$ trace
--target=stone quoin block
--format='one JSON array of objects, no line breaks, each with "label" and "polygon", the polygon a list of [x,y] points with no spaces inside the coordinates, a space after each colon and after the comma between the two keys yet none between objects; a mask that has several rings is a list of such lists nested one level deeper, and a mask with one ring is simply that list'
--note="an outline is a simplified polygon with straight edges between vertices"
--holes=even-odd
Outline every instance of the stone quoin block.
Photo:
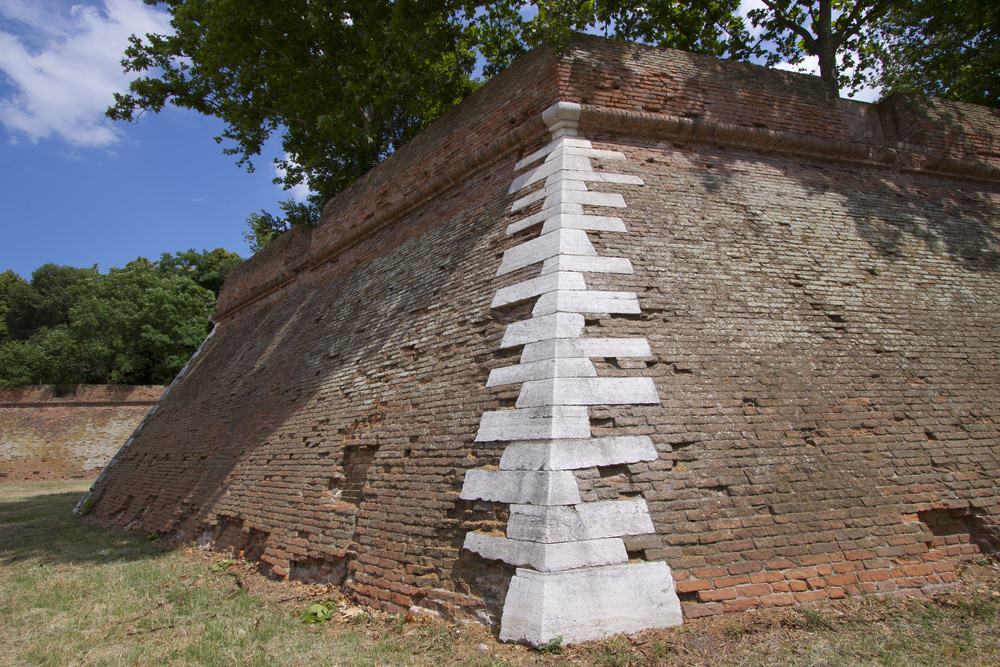
[{"label": "stone quoin block", "polygon": [[547,470],[578,469],[605,466],[610,466],[656,460],[658,455],[650,439],[645,436],[618,436],[586,439],[570,439],[512,443],[505,448],[500,463],[501,470]]},{"label": "stone quoin block", "polygon": [[544,359],[581,357],[590,358],[604,357],[611,358],[642,358],[652,356],[648,341],[642,338],[553,338],[525,344],[522,352],[521,363],[525,364]]},{"label": "stone quoin block", "polygon": [[512,285],[498,290],[490,306],[496,308],[521,302],[545,293],[566,290],[586,290],[585,280],[581,273],[573,272],[558,272],[548,274]]},{"label": "stone quoin block", "polygon": [[506,235],[510,236],[557,216],[562,215],[583,215],[584,212],[582,204],[563,203],[543,208],[538,212],[525,217],[508,225],[506,229]]},{"label": "stone quoin block", "polygon": [[647,534],[655,531],[645,500],[641,498],[590,502],[567,506],[511,505],[506,535],[513,539],[552,543]]},{"label": "stone quoin block", "polygon": [[562,187],[560,187],[545,196],[546,207],[566,203],[615,208],[625,208],[626,204],[622,195],[617,193],[586,191]]},{"label": "stone quoin block", "polygon": [[482,416],[476,438],[477,442],[573,438],[590,437],[589,419],[586,407],[574,405],[552,405],[522,409],[511,409],[485,412]]},{"label": "stone quoin block", "polygon": [[543,294],[537,301],[532,313],[535,318],[558,312],[625,314],[637,314],[641,311],[636,295],[630,292],[617,292],[590,290],[559,290]]},{"label": "stone quoin block", "polygon": [[555,339],[570,339],[577,338],[583,331],[585,324],[585,319],[582,314],[557,312],[551,314],[520,321],[508,325],[503,336],[500,347],[506,348]]},{"label": "stone quoin block", "polygon": [[505,251],[500,267],[497,272],[498,277],[516,270],[558,255],[587,255],[591,256],[597,254],[585,231],[576,229],[561,229],[540,236]]},{"label": "stone quoin block", "polygon": [[579,229],[595,231],[616,232],[626,232],[627,230],[621,218],[604,216],[563,214],[551,217],[545,220],[541,230],[542,235],[560,229]]},{"label": "stone quoin block", "polygon": [[494,471],[473,469],[467,472],[460,497],[467,500],[482,500],[506,503],[524,503],[536,505],[568,505],[581,502],[575,478],[572,473],[565,471]]},{"label": "stone quoin block", "polygon": [[626,157],[622,152],[598,149],[594,149],[590,147],[574,145],[567,143],[563,143],[550,152],[546,159],[551,160],[558,158],[562,154],[570,154],[583,156],[608,161],[625,161]]},{"label": "stone quoin block", "polygon": [[537,542],[514,540],[505,537],[473,532],[469,532],[466,537],[463,548],[490,560],[499,560],[512,565],[530,567],[535,570],[546,572],[624,563],[629,559],[622,539],[611,538],[575,541],[549,544]]},{"label": "stone quoin block", "polygon": [[542,380],[535,380],[524,382],[516,404],[519,409],[539,406],[616,405],[628,405],[659,404],[660,400],[653,380],[649,378],[635,377],[616,378],[612,377],[582,378],[568,378],[561,377]]},{"label": "stone quoin block", "polygon": [[584,357],[568,357],[566,358],[553,358],[494,369],[490,373],[486,386],[491,387],[519,383],[527,381],[560,377],[597,377],[595,365]]},{"label": "stone quoin block", "polygon": [[633,269],[629,259],[618,257],[604,257],[596,256],[590,257],[566,255],[562,255],[544,260],[541,274],[544,275],[556,271],[573,271],[599,273],[633,274]]},{"label": "stone quoin block", "polygon": [[515,165],[515,171],[519,171],[544,158],[557,151],[567,148],[592,150],[592,143],[588,140],[576,137],[564,137],[552,141],[548,144],[518,161]]},{"label": "stone quoin block", "polygon": [[[581,174],[593,172],[590,161],[587,157],[563,153],[555,159],[547,161],[541,165],[515,178],[508,190],[509,193],[514,193],[536,182],[546,178],[561,171],[571,172]],[[575,180],[586,180],[581,177]],[[593,180],[600,180],[598,177]]]}]

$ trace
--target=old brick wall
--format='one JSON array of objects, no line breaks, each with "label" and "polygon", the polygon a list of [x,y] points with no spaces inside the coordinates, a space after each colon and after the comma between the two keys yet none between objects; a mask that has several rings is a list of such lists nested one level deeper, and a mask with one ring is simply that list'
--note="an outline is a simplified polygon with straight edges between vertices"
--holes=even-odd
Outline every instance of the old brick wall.
[{"label": "old brick wall", "polygon": [[[345,276],[334,263],[299,279],[286,289],[223,321],[185,379],[180,381],[98,490],[94,510],[98,516],[153,531],[200,538],[259,559],[276,574],[328,572],[343,577],[348,560],[353,560],[350,587],[369,601],[396,609],[415,605],[442,607],[479,601],[463,597],[461,543],[474,510],[455,503],[465,469],[497,454],[471,448],[480,413],[499,404],[483,386],[503,329],[487,309],[502,229],[499,225],[512,166],[507,164],[468,181],[394,230],[408,239]],[[419,235],[410,226],[427,226]]]},{"label": "old brick wall", "polygon": [[46,480],[94,477],[125,441],[163,391],[161,386],[127,386],[83,385],[67,388],[44,385],[16,389],[0,390],[0,481]]},{"label": "old brick wall", "polygon": [[[136,439],[94,491],[93,514],[124,525],[201,540],[259,560],[275,575],[339,581],[350,573],[348,587],[367,602],[395,610],[416,607],[456,614],[477,612],[484,596],[501,602],[505,576],[482,580],[483,566],[460,554],[461,543],[472,522],[497,521],[493,508],[473,507],[456,501],[465,469],[500,454],[471,446],[481,412],[500,404],[484,387],[504,326],[488,311],[514,162],[525,140],[502,139],[541,122],[536,118],[556,94],[554,62],[550,54],[538,53],[522,61],[328,205],[321,228],[295,232],[242,266],[220,297],[215,333]],[[418,191],[433,176],[440,191],[411,202],[405,214],[382,224],[383,211]],[[479,170],[442,185],[442,173],[482,155]],[[346,239],[358,229],[369,230],[357,240]]]},{"label": "old brick wall", "polygon": [[[954,580],[955,556],[994,546],[1000,514],[1000,188],[824,162],[617,137],[606,146],[628,153],[630,169],[646,180],[644,189],[618,187],[631,204],[623,216],[632,233],[594,240],[602,254],[631,256],[637,274],[626,279],[587,279],[598,289],[628,289],[638,292],[643,316],[594,321],[602,335],[644,335],[656,357],[642,373],[655,375],[664,406],[626,411],[592,410],[592,421],[651,436],[662,451],[657,464],[638,464],[611,476],[590,472],[589,499],[642,491],[649,503],[658,534],[626,541],[631,552],[671,563],[688,616],[867,592],[914,591]],[[601,375],[628,374],[628,369],[606,364]]]},{"label": "old brick wall", "polygon": [[[644,493],[658,532],[628,541],[631,556],[670,563],[689,616],[866,591],[919,590],[951,580],[957,556],[983,548],[996,535],[1000,432],[998,180],[988,163],[997,155],[995,112],[967,112],[946,156],[931,133],[900,138],[881,107],[846,102],[832,109],[812,78],[582,37],[561,58],[539,51],[518,63],[327,206],[321,227],[290,236],[242,266],[220,298],[215,334],[94,492],[91,511],[102,520],[234,550],[278,576],[341,582],[361,600],[391,610],[431,611],[489,619],[502,602],[511,569],[460,550],[467,531],[504,529],[506,505],[458,500],[466,469],[495,464],[502,447],[472,443],[483,411],[514,405],[515,388],[485,389],[489,370],[515,362],[520,350],[497,351],[506,323],[524,318],[531,305],[491,311],[493,293],[537,273],[537,267],[495,278],[501,253],[535,232],[505,238],[514,162],[543,141],[539,112],[559,98],[584,103],[585,136],[629,156],[613,168],[642,176],[646,186],[595,184],[594,189],[623,193],[629,235],[590,234],[601,255],[630,257],[635,275],[587,277],[591,288],[638,292],[643,314],[589,320],[594,334],[645,336],[654,348],[650,360],[599,362],[599,373],[654,375],[663,406],[590,412],[594,432],[650,434],[662,455],[657,462],[578,472],[586,500]],[[939,157],[898,157],[903,143]]]}]

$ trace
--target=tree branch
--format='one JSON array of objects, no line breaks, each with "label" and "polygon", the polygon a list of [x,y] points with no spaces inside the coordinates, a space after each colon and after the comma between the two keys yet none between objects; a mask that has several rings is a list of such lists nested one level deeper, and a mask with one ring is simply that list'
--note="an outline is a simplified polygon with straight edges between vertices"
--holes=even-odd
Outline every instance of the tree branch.
[{"label": "tree branch", "polygon": [[816,42],[814,36],[800,24],[788,17],[783,10],[779,8],[773,0],[762,0],[763,4],[771,10],[777,23],[783,27],[790,30],[800,36],[805,43],[810,53],[814,53],[816,49]]},{"label": "tree branch", "polygon": [[855,4],[845,20],[842,15],[836,22],[838,28],[832,36],[835,46],[839,47],[843,43],[863,26],[869,23],[876,15],[885,11],[892,4],[892,0],[879,0],[872,5],[870,10],[862,17],[864,10],[865,3],[860,0],[856,0]]}]

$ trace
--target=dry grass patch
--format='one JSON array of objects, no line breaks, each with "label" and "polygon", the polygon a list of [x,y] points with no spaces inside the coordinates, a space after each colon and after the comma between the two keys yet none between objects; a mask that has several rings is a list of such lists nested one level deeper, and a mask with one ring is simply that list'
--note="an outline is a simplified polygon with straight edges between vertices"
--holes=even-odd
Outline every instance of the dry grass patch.
[{"label": "dry grass patch", "polygon": [[[0,484],[0,665],[473,665],[568,664],[614,666],[653,665],[1000,665],[1000,566],[984,558],[965,567],[960,588],[934,599],[858,598],[824,605],[696,620],[678,628],[572,647],[553,646],[545,653],[497,643],[486,629],[437,621],[412,621],[353,605],[335,589],[266,579],[249,563],[233,561],[220,554],[192,549],[163,550],[156,542],[74,519],[69,512],[87,482]],[[304,623],[303,614],[321,601],[330,619]]]}]

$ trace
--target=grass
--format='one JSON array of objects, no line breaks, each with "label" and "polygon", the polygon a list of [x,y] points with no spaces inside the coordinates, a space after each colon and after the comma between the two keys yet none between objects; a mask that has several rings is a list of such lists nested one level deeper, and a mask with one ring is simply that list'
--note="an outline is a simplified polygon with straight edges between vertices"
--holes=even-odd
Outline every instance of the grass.
[{"label": "grass", "polygon": [[[0,485],[0,665],[468,665],[476,667],[529,664],[614,665],[1000,665],[1000,566],[984,559],[966,566],[959,589],[935,599],[859,598],[831,604],[692,621],[679,628],[578,646],[562,646],[543,652],[497,643],[486,629],[437,621],[416,622],[355,607],[327,587],[271,581],[256,573],[250,564],[195,549],[164,550],[148,538],[116,532],[72,517],[69,511],[87,485],[84,481]],[[335,599],[330,622],[304,623],[301,617],[314,603]]]}]

